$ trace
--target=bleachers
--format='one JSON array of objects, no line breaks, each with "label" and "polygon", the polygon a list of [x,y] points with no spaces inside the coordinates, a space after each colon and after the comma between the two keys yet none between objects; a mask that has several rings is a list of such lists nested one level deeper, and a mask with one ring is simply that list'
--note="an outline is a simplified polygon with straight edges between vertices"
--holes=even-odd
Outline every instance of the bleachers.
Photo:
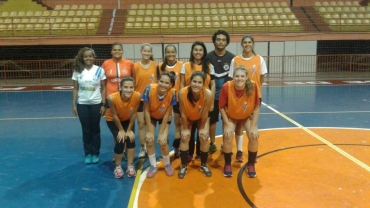
[{"label": "bleachers", "polygon": [[130,34],[150,34],[163,33],[168,34],[191,33],[206,33],[220,28],[225,29],[234,33],[257,32],[302,32],[303,28],[294,14],[285,2],[280,3],[276,2],[271,3],[255,2],[249,3],[215,3],[173,4],[132,4],[128,12],[124,32]]},{"label": "bleachers", "polygon": [[329,26],[331,30],[339,32],[353,32],[370,31],[370,6],[364,7],[366,6],[360,6],[358,1],[326,1],[322,2],[315,2],[314,7],[315,9]]},{"label": "bleachers", "polygon": [[36,36],[51,35],[95,35],[97,30],[102,13],[102,5],[63,5],[56,6],[55,10],[48,10],[40,5],[33,6],[34,2],[26,0],[21,10],[15,10],[12,4],[15,1],[9,1],[0,7],[0,36],[31,36],[38,35]]}]

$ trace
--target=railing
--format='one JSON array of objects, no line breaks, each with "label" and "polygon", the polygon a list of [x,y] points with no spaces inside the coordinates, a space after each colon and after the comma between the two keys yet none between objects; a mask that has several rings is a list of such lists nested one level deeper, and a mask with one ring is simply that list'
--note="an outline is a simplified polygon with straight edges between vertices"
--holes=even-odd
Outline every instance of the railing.
[{"label": "railing", "polygon": [[[344,55],[315,55],[293,56],[270,56],[265,58],[268,70],[267,78],[324,78],[370,78],[370,54],[348,54]],[[65,60],[44,60],[22,61],[0,61],[0,85],[23,84],[49,85],[56,84],[71,84],[72,71],[73,65],[73,60],[69,59]],[[104,60],[99,59],[95,60],[95,65],[101,65]],[[188,61],[188,58],[179,58],[183,61]],[[155,62],[161,62],[161,59],[156,59]],[[135,62],[140,60],[131,60]]]}]

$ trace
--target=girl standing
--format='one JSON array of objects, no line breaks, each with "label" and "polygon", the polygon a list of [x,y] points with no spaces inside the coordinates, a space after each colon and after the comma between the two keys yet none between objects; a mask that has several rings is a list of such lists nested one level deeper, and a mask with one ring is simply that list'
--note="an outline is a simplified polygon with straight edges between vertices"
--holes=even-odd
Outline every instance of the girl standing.
[{"label": "girl standing", "polygon": [[201,165],[200,170],[204,175],[208,177],[213,176],[207,165],[208,154],[209,146],[209,123],[208,114],[211,107],[213,103],[213,97],[212,92],[208,89],[204,88],[204,83],[206,79],[206,75],[202,72],[197,71],[193,72],[190,78],[190,86],[182,88],[179,93],[179,98],[180,110],[182,122],[181,141],[180,148],[181,166],[179,171],[178,176],[181,179],[186,176],[187,168],[187,164],[189,145],[190,135],[190,131],[194,123],[199,133],[200,143],[200,155]]},{"label": "girl standing", "polygon": [[[177,52],[177,50],[175,46],[170,44],[165,47],[165,55],[164,62],[159,64],[159,74],[160,74],[166,71],[171,71],[175,73],[175,82],[174,87],[177,93],[176,94],[176,99],[178,102],[178,93],[180,89],[180,73],[183,62],[176,60]],[[174,119],[175,125],[175,137],[173,141],[174,153],[175,158],[179,157],[180,151],[179,153],[179,148],[181,137],[181,121],[180,116],[179,105],[177,104],[173,106]],[[171,116],[169,119],[170,119],[171,122]]]},{"label": "girl standing", "polygon": [[232,177],[231,158],[232,152],[232,143],[234,135],[234,130],[237,125],[239,125],[245,128],[249,139],[248,146],[248,161],[247,165],[248,177],[256,177],[255,164],[258,146],[258,126],[257,126],[260,108],[260,102],[258,92],[258,86],[249,79],[247,69],[243,66],[237,66],[234,70],[233,80],[224,84],[221,90],[219,102],[219,106],[222,119],[224,132],[223,135],[223,149],[225,162],[224,171],[224,177]]},{"label": "girl standing", "polygon": [[90,48],[85,47],[80,49],[74,60],[74,71],[72,77],[73,83],[74,85],[72,101],[72,110],[74,115],[79,118],[82,127],[84,152],[85,152],[85,158],[84,162],[87,164],[99,162],[99,157],[101,141],[100,128],[100,119],[105,113],[106,91],[105,93],[106,77],[104,71],[104,69],[93,64],[96,56],[94,51]]},{"label": "girl standing", "polygon": [[159,77],[158,83],[151,84],[147,86],[142,97],[144,101],[144,112],[146,124],[146,135],[145,139],[146,143],[147,151],[150,163],[150,168],[147,174],[147,178],[152,178],[158,172],[157,168],[155,151],[154,144],[154,138],[155,130],[157,122],[159,123],[159,130],[157,142],[159,143],[165,166],[165,171],[168,176],[173,176],[173,170],[170,164],[169,148],[168,143],[168,134],[170,123],[169,117],[171,116],[172,106],[177,105],[176,96],[176,90],[172,88],[175,82],[175,76],[174,72],[163,72]]},{"label": "girl standing", "polygon": [[116,178],[120,178],[124,176],[124,173],[121,166],[122,159],[122,155],[124,150],[124,144],[126,144],[127,152],[127,173],[128,177],[132,177],[136,175],[136,172],[133,163],[135,151],[135,136],[133,127],[136,117],[138,107],[140,103],[140,93],[134,91],[135,87],[134,79],[131,77],[123,77],[120,82],[120,90],[117,92],[111,94],[108,98],[108,102],[110,109],[110,111],[106,113],[106,122],[116,141],[115,143],[114,152],[115,166],[114,175]]},{"label": "girl standing", "polygon": [[[147,85],[157,82],[157,76],[156,71],[157,67],[157,63],[153,61],[152,52],[152,46],[148,43],[144,43],[141,47],[142,61],[134,63],[134,71],[133,75],[136,84],[135,88],[138,93],[143,94],[145,89]],[[137,115],[139,133],[139,137],[141,148],[139,154],[139,158],[144,158],[146,154],[145,143],[145,122],[143,108],[143,100],[138,108]]]}]

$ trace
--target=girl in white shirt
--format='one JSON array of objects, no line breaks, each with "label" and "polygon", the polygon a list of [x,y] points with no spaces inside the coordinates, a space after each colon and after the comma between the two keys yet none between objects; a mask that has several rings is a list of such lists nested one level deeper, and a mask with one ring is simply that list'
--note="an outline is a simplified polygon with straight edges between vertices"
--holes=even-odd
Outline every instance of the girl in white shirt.
[{"label": "girl in white shirt", "polygon": [[104,71],[101,67],[94,65],[95,53],[91,48],[83,47],[77,54],[74,61],[74,70],[72,78],[74,86],[72,104],[72,110],[74,115],[79,118],[82,127],[83,137],[83,143],[85,154],[85,163],[87,164],[99,162],[99,155],[101,142],[100,129],[100,119],[105,113],[105,108],[106,94],[105,90],[106,82],[106,77]]}]

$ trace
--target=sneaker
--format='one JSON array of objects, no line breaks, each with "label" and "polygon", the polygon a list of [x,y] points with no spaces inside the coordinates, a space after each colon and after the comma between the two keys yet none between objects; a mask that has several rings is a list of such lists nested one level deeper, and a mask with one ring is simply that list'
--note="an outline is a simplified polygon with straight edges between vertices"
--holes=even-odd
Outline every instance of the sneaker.
[{"label": "sneaker", "polygon": [[99,158],[98,155],[92,155],[91,158],[91,163],[95,164],[99,162]]},{"label": "sneaker", "polygon": [[135,177],[136,176],[136,172],[134,166],[132,165],[128,165],[127,168],[126,172],[129,178],[130,177]]},{"label": "sneaker", "polygon": [[174,174],[174,172],[170,164],[166,164],[168,165],[165,165],[165,171],[167,176],[173,176]]},{"label": "sneaker", "polygon": [[151,166],[150,167],[149,171],[148,171],[146,176],[148,177],[146,178],[153,178],[158,171],[157,167]]},{"label": "sneaker", "polygon": [[249,178],[255,178],[257,176],[256,173],[254,164],[251,164],[247,166],[247,174]]},{"label": "sneaker", "polygon": [[89,154],[85,156],[84,162],[87,164],[91,164],[92,162],[92,156],[93,155]]},{"label": "sneaker", "polygon": [[243,162],[243,152],[239,150],[238,150],[236,154],[236,161],[239,162]]},{"label": "sneaker", "polygon": [[145,158],[146,154],[146,150],[145,147],[141,147],[140,151],[138,155],[139,158]]},{"label": "sneaker", "polygon": [[124,173],[122,169],[121,165],[120,165],[116,166],[116,167],[113,173],[115,177],[116,178],[120,178],[124,177]]},{"label": "sneaker", "polygon": [[187,157],[188,162],[194,161],[193,160],[193,156],[189,154],[188,155],[188,159]]},{"label": "sneaker", "polygon": [[187,169],[186,165],[182,164],[180,168],[180,170],[178,174],[178,178],[182,179],[186,176],[187,170]]},{"label": "sneaker", "polygon": [[204,173],[203,174],[207,177],[211,177],[212,176],[212,172],[211,172],[206,164],[203,164],[202,166],[201,164],[200,171]]},{"label": "sneaker", "polygon": [[231,177],[232,175],[232,169],[230,163],[229,165],[225,165],[224,167],[224,171],[223,174],[225,177]]},{"label": "sneaker", "polygon": [[175,148],[174,151],[174,156],[175,158],[179,158],[180,156],[180,149],[179,148]]},{"label": "sneaker", "polygon": [[210,145],[209,148],[209,152],[207,153],[211,154],[217,151],[217,147],[215,143],[214,143]]},{"label": "sneaker", "polygon": [[200,161],[201,159],[201,158],[198,154],[197,156],[196,154],[195,159]]},{"label": "sneaker", "polygon": [[220,152],[223,153],[223,143],[221,143],[220,148]]}]

